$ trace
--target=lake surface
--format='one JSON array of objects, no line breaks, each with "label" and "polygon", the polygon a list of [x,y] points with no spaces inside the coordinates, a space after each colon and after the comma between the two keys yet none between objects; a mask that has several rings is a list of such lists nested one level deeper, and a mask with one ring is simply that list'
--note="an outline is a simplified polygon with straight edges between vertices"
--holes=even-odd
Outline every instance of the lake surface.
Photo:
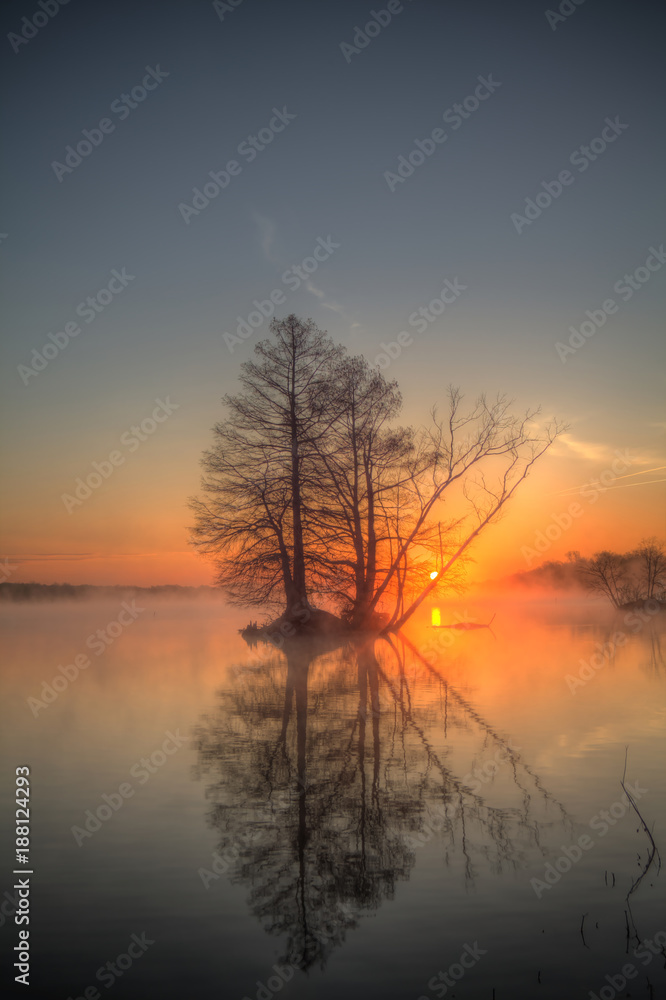
[{"label": "lake surface", "polygon": [[[249,617],[213,601],[167,602],[150,598],[121,613],[120,600],[3,605],[4,705],[2,948],[5,959],[18,940],[13,915],[14,768],[30,766],[30,939],[33,995],[46,997],[191,998],[338,998],[514,1000],[518,998],[661,997],[666,986],[664,880],[646,832],[620,786],[629,747],[625,784],[666,858],[664,617],[616,618],[598,605],[569,603],[425,605],[404,639],[359,642],[338,648],[301,644],[249,649],[236,630]],[[496,609],[492,630],[437,630],[430,622],[487,621]],[[68,680],[57,668],[77,663],[91,662]]]}]

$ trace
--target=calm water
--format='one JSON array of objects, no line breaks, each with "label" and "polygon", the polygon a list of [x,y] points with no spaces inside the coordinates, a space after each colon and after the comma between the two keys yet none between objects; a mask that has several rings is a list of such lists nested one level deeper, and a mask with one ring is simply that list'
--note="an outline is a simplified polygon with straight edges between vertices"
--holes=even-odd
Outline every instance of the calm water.
[{"label": "calm water", "polygon": [[[86,646],[88,637],[118,617],[120,602],[3,606],[5,746],[3,776],[3,959],[17,942],[12,916],[13,820],[12,784],[15,766],[30,766],[32,822],[30,924],[34,996],[75,998],[92,986],[113,997],[330,998],[558,998],[664,996],[664,878],[655,861],[637,886],[650,857],[650,842],[620,785],[628,745],[626,782],[666,859],[664,752],[664,623],[617,620],[590,605],[498,606],[493,630],[456,632],[428,627],[435,609],[429,606],[404,640],[368,642],[339,649],[298,645],[285,651],[247,648],[236,630],[248,617],[212,603],[138,602],[145,609],[105,648]],[[28,704],[79,653],[91,661],[46,708]],[[567,680],[617,631],[623,631],[586,683],[571,691]],[[129,967],[106,967],[127,952],[133,933],[141,942]],[[493,611],[469,602],[460,612],[485,622]],[[451,622],[455,608],[440,608],[441,622]],[[639,946],[647,938],[660,955]]]}]

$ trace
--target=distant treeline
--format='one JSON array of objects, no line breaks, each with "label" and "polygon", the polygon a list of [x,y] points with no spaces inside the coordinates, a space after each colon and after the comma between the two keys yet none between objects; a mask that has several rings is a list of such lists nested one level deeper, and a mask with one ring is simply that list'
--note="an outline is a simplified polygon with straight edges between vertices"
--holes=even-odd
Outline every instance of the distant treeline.
[{"label": "distant treeline", "polygon": [[589,557],[582,557],[578,551],[567,552],[567,561],[549,561],[532,570],[514,574],[499,582],[510,586],[534,589],[538,588],[562,590],[583,588],[603,595],[617,608],[624,607],[636,602],[655,601],[662,603],[666,602],[666,549],[662,541],[652,537],[642,539],[636,549],[622,553],[604,550]]},{"label": "distant treeline", "polygon": [[16,602],[27,601],[82,600],[97,598],[114,598],[122,596],[143,596],[193,598],[205,596],[222,596],[218,588],[208,586],[190,587],[175,585],[167,585],[147,587],[133,586],[101,586],[87,585],[24,583],[5,583],[0,584],[0,600]]},{"label": "distant treeline", "polygon": [[583,585],[576,564],[569,561],[552,561],[544,562],[534,569],[513,574],[505,578],[501,582],[513,586],[528,588],[537,588],[563,590],[581,589]]}]

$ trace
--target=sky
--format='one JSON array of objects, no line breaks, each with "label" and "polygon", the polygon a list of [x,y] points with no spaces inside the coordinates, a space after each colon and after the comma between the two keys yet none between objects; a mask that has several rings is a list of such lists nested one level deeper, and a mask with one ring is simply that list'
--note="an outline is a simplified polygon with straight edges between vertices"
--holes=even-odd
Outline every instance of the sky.
[{"label": "sky", "polygon": [[[199,490],[201,452],[211,444],[211,426],[223,417],[221,396],[236,389],[239,369],[270,325],[256,310],[309,317],[355,354],[363,354],[401,384],[404,422],[419,426],[452,382],[467,395],[508,393],[518,411],[537,406],[569,428],[535,470],[502,519],[476,545],[471,575],[484,579],[527,569],[572,550],[630,549],[644,536],[666,537],[664,368],[663,9],[656,3],[507,4],[421,0],[322,3],[253,1],[44,3],[9,3],[2,9],[5,163],[0,241],[3,303],[2,444],[3,488],[0,574],[15,581],[109,584],[211,584],[214,570],[189,547],[187,499]],[[95,473],[88,496],[75,497],[77,482]],[[604,490],[579,491],[601,477]]]}]

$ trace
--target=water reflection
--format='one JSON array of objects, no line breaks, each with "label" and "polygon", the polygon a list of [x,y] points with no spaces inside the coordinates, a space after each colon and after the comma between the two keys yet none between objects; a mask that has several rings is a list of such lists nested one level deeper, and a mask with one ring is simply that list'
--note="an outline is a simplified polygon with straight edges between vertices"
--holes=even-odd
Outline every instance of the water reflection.
[{"label": "water reflection", "polygon": [[396,882],[409,878],[419,847],[433,839],[441,849],[443,864],[456,868],[470,891],[482,865],[496,873],[524,867],[527,851],[541,850],[544,830],[574,829],[570,817],[519,752],[431,662],[408,642],[368,639],[333,648],[308,640],[290,641],[281,653],[269,653],[220,692],[216,713],[203,718],[196,730],[198,757],[196,776],[207,780],[208,822],[220,835],[218,853],[231,863],[226,877],[248,887],[248,906],[267,932],[283,938],[282,962],[304,969],[324,964],[365,912],[372,912],[394,896]]}]

